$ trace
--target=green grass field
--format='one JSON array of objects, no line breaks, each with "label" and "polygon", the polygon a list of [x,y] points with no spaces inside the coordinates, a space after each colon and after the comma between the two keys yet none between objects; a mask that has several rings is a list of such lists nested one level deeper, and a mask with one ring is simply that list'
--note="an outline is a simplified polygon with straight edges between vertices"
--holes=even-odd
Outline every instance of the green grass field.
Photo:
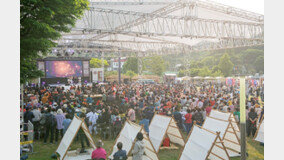
[{"label": "green grass field", "polygon": [[[50,160],[51,158],[52,153],[54,153],[57,148],[58,144],[43,144],[42,140],[34,143],[34,151],[35,153],[29,155],[29,160]],[[259,142],[254,142],[251,138],[247,138],[247,148],[249,156],[247,159],[250,160],[263,160],[264,158],[264,147],[260,146]],[[160,159],[161,160],[177,160],[180,154],[181,150],[181,149],[177,150],[160,150],[159,154],[158,155]],[[108,154],[111,150],[112,145],[113,147],[114,140],[107,140],[109,141],[104,140],[104,147]],[[75,150],[80,147],[80,141],[74,141],[72,145],[70,150]],[[231,158],[231,160],[238,160],[241,158],[237,157],[235,158]]]}]

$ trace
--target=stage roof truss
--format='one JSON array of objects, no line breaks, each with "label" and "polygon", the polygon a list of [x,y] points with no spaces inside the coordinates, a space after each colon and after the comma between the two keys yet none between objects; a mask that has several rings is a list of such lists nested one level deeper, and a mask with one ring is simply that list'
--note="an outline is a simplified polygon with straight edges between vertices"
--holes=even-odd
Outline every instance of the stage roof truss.
[{"label": "stage roof truss", "polygon": [[[71,48],[74,50],[88,50],[92,52],[113,52],[118,51],[122,52],[143,53],[142,55],[148,56],[160,54],[175,54],[201,51],[214,50],[263,45],[264,41],[264,32],[263,15],[251,12],[209,1],[191,0],[180,0],[168,1],[153,3],[152,5],[161,6],[161,8],[150,11],[127,9],[127,6],[144,5],[150,6],[153,1],[141,0],[143,1],[113,1],[102,1],[92,2],[97,5],[91,5],[89,10],[84,13],[82,20],[78,20],[76,25],[70,33],[64,34],[62,38],[57,42],[60,42],[56,50],[64,50],[64,48]],[[97,48],[86,45],[91,43],[102,46]],[[219,17],[207,17],[206,14],[212,15],[214,11]],[[78,44],[74,47],[68,47],[72,42]],[[111,7],[106,6],[108,3],[112,3]],[[156,39],[154,43],[150,38]],[[131,37],[125,40],[125,36]]]}]

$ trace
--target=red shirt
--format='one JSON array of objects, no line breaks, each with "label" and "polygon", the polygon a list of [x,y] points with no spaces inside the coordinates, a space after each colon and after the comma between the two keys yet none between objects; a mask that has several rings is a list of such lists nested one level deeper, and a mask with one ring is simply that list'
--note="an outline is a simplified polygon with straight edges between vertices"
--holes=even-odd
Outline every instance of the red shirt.
[{"label": "red shirt", "polygon": [[169,147],[170,145],[170,139],[167,137],[166,137],[163,142],[163,146],[165,147]]},{"label": "red shirt", "polygon": [[185,123],[192,123],[192,114],[188,113],[185,115],[185,120],[186,118]]},{"label": "red shirt", "polygon": [[212,107],[208,107],[204,110],[206,110],[206,114],[209,115],[212,109]]},{"label": "red shirt", "polygon": [[215,101],[211,101],[210,99],[210,103],[212,107],[215,103]]}]

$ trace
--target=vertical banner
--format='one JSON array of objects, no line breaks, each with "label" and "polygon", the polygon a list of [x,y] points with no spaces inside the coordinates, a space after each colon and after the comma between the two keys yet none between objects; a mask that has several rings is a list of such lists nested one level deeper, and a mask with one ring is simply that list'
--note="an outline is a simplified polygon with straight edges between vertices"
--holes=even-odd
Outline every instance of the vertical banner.
[{"label": "vertical banner", "polygon": [[83,76],[85,77],[89,77],[89,61],[83,61]]},{"label": "vertical banner", "polygon": [[240,123],[245,123],[246,121],[246,102],[245,104],[246,100],[245,83],[245,78],[241,78],[240,81]]}]

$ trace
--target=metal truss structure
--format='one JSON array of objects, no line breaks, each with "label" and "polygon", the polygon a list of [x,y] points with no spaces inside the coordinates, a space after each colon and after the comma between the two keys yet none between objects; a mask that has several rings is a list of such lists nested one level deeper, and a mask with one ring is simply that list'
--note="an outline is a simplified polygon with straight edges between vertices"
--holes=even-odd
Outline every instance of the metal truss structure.
[{"label": "metal truss structure", "polygon": [[[264,19],[263,15],[258,14],[213,2],[197,0],[168,0],[162,1],[144,0],[135,0],[129,1],[116,0],[109,1],[103,0],[91,1],[91,7],[84,14],[83,18],[77,22],[76,27],[72,28],[71,33],[65,34],[58,42],[56,49],[65,51],[69,49],[80,52],[85,52],[98,53],[102,52],[107,53],[115,53],[119,52],[133,56],[134,53],[139,56],[149,56],[159,54],[176,54],[200,51],[252,46],[264,44]],[[151,6],[155,6],[154,10],[146,10]],[[135,10],[132,7],[137,7],[141,9]]]}]

